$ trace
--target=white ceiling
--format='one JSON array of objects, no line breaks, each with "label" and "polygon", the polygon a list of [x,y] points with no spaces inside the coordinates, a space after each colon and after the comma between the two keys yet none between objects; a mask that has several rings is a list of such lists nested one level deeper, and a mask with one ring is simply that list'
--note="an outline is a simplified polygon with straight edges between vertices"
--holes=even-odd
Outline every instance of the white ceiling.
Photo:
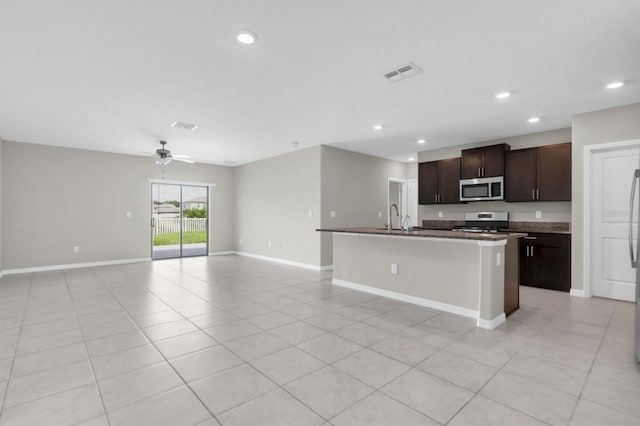
[{"label": "white ceiling", "polygon": [[[0,139],[133,154],[157,149],[159,139],[166,139],[174,153],[186,153],[199,162],[221,164],[228,160],[241,164],[293,150],[292,141],[300,141],[300,148],[324,144],[402,161],[421,150],[571,126],[571,115],[640,101],[640,0],[605,0],[437,0],[0,0]],[[424,69],[423,74],[391,84],[381,75],[410,61]],[[234,33],[245,28],[255,32],[260,39],[250,47],[235,42]],[[176,120],[199,125],[194,132],[169,127]],[[626,86],[613,92],[602,87],[611,80],[625,80]],[[513,91],[513,97],[499,101],[493,95],[503,90]],[[376,122],[386,125],[380,133],[371,129]],[[421,136],[430,142],[424,147],[414,143]],[[542,117],[534,126],[526,121],[531,116]]]}]

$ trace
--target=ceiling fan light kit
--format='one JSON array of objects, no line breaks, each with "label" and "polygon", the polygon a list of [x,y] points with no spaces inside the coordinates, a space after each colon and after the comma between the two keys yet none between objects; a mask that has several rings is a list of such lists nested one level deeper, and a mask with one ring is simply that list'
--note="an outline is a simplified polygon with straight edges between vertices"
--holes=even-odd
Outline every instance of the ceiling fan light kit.
[{"label": "ceiling fan light kit", "polygon": [[174,154],[172,155],[170,150],[166,148],[167,141],[160,140],[161,148],[157,149],[154,154],[146,153],[151,157],[156,158],[156,164],[164,166],[169,164],[173,160],[187,163],[191,164],[196,163],[192,160],[190,160],[188,155]]}]

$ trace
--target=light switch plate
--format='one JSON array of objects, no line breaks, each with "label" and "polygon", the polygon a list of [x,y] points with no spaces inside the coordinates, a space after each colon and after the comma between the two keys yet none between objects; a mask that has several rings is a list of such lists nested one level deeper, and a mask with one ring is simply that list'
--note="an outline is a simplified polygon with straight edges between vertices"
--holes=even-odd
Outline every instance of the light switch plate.
[{"label": "light switch plate", "polygon": [[333,211],[333,209],[330,213],[330,217],[333,218],[337,217],[336,216],[336,211]]},{"label": "light switch plate", "polygon": [[535,218],[539,219],[542,218],[542,211],[538,210],[536,211],[535,212]]},{"label": "light switch plate", "polygon": [[126,213],[126,217],[129,218],[133,217],[132,216],[132,212],[128,211]]},{"label": "light switch plate", "polygon": [[311,218],[313,217],[313,212],[314,211],[310,210],[308,212],[308,217]]},{"label": "light switch plate", "polygon": [[443,217],[443,212],[441,211],[438,212],[438,217],[441,218]]},{"label": "light switch plate", "polygon": [[396,264],[391,264],[391,274],[397,274],[398,272],[398,265]]}]

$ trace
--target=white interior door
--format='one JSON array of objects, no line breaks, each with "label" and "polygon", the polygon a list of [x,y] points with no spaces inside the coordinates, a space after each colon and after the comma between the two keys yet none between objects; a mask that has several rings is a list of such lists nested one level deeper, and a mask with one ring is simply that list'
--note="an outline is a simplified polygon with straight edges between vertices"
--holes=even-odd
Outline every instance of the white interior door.
[{"label": "white interior door", "polygon": [[408,189],[407,193],[408,205],[408,213],[410,217],[410,222],[412,226],[418,226],[418,188],[417,179],[408,180]]},{"label": "white interior door", "polygon": [[[640,157],[640,145],[609,149],[592,153],[591,163],[592,167],[590,196],[591,200],[591,221],[590,262],[592,294],[596,296],[628,301],[635,301],[635,271],[630,265],[628,236],[630,192],[634,170],[639,167]],[[633,236],[637,235],[637,214],[633,226]],[[638,198],[636,194],[634,212],[638,211]]]}]

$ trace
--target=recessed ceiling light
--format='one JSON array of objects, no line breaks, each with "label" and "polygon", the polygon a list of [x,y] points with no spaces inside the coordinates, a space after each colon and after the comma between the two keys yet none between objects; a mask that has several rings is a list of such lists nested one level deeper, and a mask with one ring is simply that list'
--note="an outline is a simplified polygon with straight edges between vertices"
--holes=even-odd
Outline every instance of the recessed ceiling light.
[{"label": "recessed ceiling light", "polygon": [[373,128],[374,130],[378,131],[382,130],[384,126],[380,124],[376,124],[378,125],[374,125]]},{"label": "recessed ceiling light", "polygon": [[606,88],[609,89],[616,89],[622,87],[624,84],[624,82],[618,81],[616,82],[612,82],[606,85]]},{"label": "recessed ceiling light", "polygon": [[415,161],[415,158],[414,157],[411,157],[407,160],[411,162]]},{"label": "recessed ceiling light", "polygon": [[538,117],[533,117],[527,120],[529,121],[527,122],[532,123],[536,123],[540,121],[540,118]]},{"label": "recessed ceiling light", "polygon": [[512,95],[511,94],[510,92],[501,92],[499,93],[498,93],[494,96],[498,99],[503,99],[507,98]]},{"label": "recessed ceiling light", "polygon": [[421,139],[417,140],[417,143],[420,144],[425,144],[426,142],[426,140],[424,139]]},{"label": "recessed ceiling light", "polygon": [[250,31],[240,31],[236,36],[237,41],[238,41],[243,44],[247,44],[247,45],[255,43],[257,36],[256,34]]}]

